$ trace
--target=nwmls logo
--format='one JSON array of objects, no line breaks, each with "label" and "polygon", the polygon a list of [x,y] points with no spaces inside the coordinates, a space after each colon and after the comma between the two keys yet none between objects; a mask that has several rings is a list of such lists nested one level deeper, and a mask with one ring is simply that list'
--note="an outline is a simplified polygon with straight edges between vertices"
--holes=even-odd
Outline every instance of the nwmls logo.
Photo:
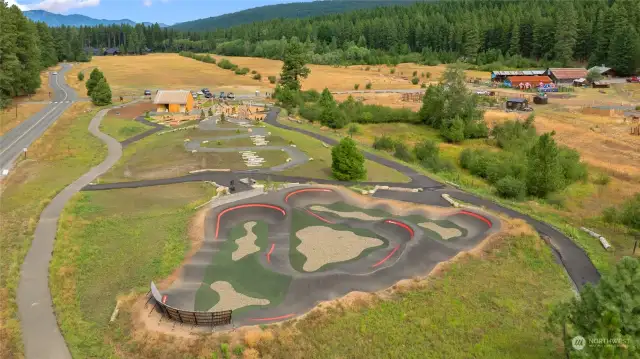
[{"label": "nwmls logo", "polygon": [[591,338],[588,340],[581,336],[574,336],[571,342],[574,349],[579,351],[584,349],[587,345],[592,346],[605,346],[610,345],[617,346],[625,344],[628,344],[629,340],[621,338]]},{"label": "nwmls logo", "polygon": [[577,336],[572,339],[572,345],[574,349],[578,350],[582,350],[584,349],[586,345],[586,341],[584,337],[580,336]]}]

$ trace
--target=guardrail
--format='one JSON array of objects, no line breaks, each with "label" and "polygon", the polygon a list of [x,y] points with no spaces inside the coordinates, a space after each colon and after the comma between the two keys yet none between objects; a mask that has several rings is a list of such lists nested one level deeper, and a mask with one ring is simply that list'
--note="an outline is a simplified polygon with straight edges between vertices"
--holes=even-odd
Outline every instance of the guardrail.
[{"label": "guardrail", "polygon": [[173,321],[194,326],[211,326],[212,329],[217,326],[228,325],[232,323],[232,310],[216,312],[188,311],[175,308],[164,303],[163,297],[153,282],[151,282],[151,289],[149,293],[149,298],[147,303],[152,302],[155,310],[160,313],[163,318],[167,318]]}]

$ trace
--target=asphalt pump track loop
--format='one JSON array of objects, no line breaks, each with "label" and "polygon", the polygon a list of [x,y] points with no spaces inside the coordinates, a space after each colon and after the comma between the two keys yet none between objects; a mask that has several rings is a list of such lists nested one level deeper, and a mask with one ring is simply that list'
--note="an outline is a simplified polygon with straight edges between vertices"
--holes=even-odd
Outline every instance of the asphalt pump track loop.
[{"label": "asphalt pump track loop", "polygon": [[[300,186],[265,194],[210,209],[205,218],[205,239],[201,248],[183,268],[181,278],[165,291],[167,305],[184,310],[208,310],[216,305],[215,293],[203,294],[223,281],[229,283],[237,293],[258,299],[268,298],[269,305],[250,305],[244,308],[216,308],[216,311],[234,309],[233,320],[235,326],[274,322],[292,318],[306,313],[320,302],[339,298],[353,291],[374,292],[390,287],[401,280],[428,274],[438,263],[449,260],[462,251],[470,250],[488,236],[501,230],[500,219],[482,211],[416,206],[408,210],[400,210],[387,201],[370,198],[357,201],[342,187]],[[363,233],[375,236],[383,243],[372,250],[364,251],[350,259],[334,263],[330,261],[317,270],[306,271],[299,265],[310,259],[296,250],[302,242],[295,233],[308,227],[317,228],[330,227],[337,231]],[[228,258],[234,249],[238,250],[240,245],[232,243],[239,238],[231,234],[245,224],[262,222],[268,228],[255,242],[261,241],[260,249],[250,254],[258,265],[252,265],[252,273],[243,278],[238,274],[250,261],[235,263]],[[461,234],[455,238],[443,240],[438,233],[422,227],[425,222],[448,227]],[[260,287],[268,286],[275,273],[278,279],[274,279],[274,285],[279,287],[279,293],[262,293]],[[336,239],[321,237],[322,244],[337,246]],[[222,262],[230,264],[228,268],[214,267]],[[218,300],[222,301],[227,294],[217,292]],[[203,296],[215,298],[203,305]]]}]

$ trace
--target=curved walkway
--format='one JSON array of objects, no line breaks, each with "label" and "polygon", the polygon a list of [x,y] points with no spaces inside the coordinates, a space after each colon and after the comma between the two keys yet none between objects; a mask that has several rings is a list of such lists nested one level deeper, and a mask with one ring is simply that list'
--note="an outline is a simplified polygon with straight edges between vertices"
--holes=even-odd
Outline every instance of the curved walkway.
[{"label": "curved walkway", "polygon": [[[285,170],[305,163],[309,161],[309,157],[305,153],[294,147],[288,146],[277,146],[269,145],[265,146],[233,147],[203,147],[201,142],[206,141],[211,142],[229,140],[243,138],[249,138],[256,135],[267,138],[269,135],[266,129],[261,127],[252,127],[252,132],[248,132],[247,129],[239,127],[233,128],[222,128],[217,126],[215,120],[204,120],[199,125],[199,129],[206,131],[236,131],[240,129],[244,133],[224,136],[214,136],[209,139],[198,140],[196,141],[193,140],[185,143],[185,149],[189,151],[223,153],[249,151],[285,151],[291,159],[291,161],[271,167],[269,170],[276,172]],[[266,169],[257,169],[253,171],[259,171],[264,172]]]},{"label": "curved walkway", "polygon": [[102,110],[91,120],[89,127],[89,131],[108,145],[108,154],[104,161],[90,170],[55,196],[42,212],[36,228],[33,241],[22,265],[20,280],[17,292],[17,302],[25,349],[25,355],[27,359],[70,359],[71,355],[58,326],[55,315],[49,288],[49,265],[52,255],[59,217],[66,204],[73,196],[97,177],[107,171],[118,161],[122,154],[122,146],[118,141],[100,131],[99,127],[101,120],[111,108]]}]

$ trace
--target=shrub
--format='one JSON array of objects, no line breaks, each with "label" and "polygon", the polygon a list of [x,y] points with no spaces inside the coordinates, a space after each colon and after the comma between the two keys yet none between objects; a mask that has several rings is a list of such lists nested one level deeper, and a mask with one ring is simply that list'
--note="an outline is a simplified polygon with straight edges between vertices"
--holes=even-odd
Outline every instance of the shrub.
[{"label": "shrub", "polygon": [[275,84],[277,79],[276,76],[269,76],[268,79],[271,84]]},{"label": "shrub", "polygon": [[244,347],[240,345],[233,348],[233,351],[234,355],[238,356],[238,357],[242,356],[242,355],[244,351]]},{"label": "shrub", "polygon": [[350,136],[352,136],[361,133],[360,127],[356,124],[351,124],[349,127],[348,132]]},{"label": "shrub", "polygon": [[369,90],[372,88],[372,83],[368,82],[366,85],[366,89]]},{"label": "shrub", "polygon": [[223,357],[224,358],[228,358],[230,357],[229,344],[227,343],[221,343],[220,345],[220,349],[222,353]]},{"label": "shrub", "polygon": [[366,179],[365,159],[363,155],[357,148],[355,141],[348,137],[344,137],[337,145],[332,148],[332,173],[334,178],[341,181],[354,181]]},{"label": "shrub", "polygon": [[465,124],[460,118],[456,118],[448,124],[441,128],[440,132],[443,138],[449,142],[454,143],[458,143],[462,142],[465,138]]},{"label": "shrub", "polygon": [[418,71],[413,71],[412,75],[413,77],[417,77]]},{"label": "shrub", "polygon": [[323,108],[320,117],[320,121],[322,125],[335,129],[341,129],[347,124],[347,120],[345,115],[339,108],[335,107],[328,108]]},{"label": "shrub", "polygon": [[77,77],[79,81],[83,81],[84,79],[84,74],[83,72],[79,72],[77,76]]},{"label": "shrub", "polygon": [[522,180],[509,176],[507,176],[497,181],[495,185],[498,195],[504,198],[523,199],[526,193],[526,184]]},{"label": "shrub", "polygon": [[567,185],[577,181],[585,181],[588,176],[588,171],[586,165],[580,162],[580,157],[579,153],[575,150],[565,147],[561,147],[559,153],[559,159],[560,167],[562,170],[565,181],[565,185]]},{"label": "shrub", "polygon": [[227,59],[221,59],[217,64],[217,66],[223,69],[234,69],[238,66],[232,63]]},{"label": "shrub", "polygon": [[390,69],[390,74],[395,74],[396,70],[397,69],[394,68]]},{"label": "shrub", "polygon": [[402,142],[396,142],[394,148],[394,157],[406,162],[411,162],[413,161],[413,157],[407,146]]},{"label": "shrub", "polygon": [[382,135],[381,137],[376,137],[374,140],[373,144],[373,148],[379,150],[390,151],[394,149],[395,147],[395,141],[390,137],[386,135]]},{"label": "shrub", "polygon": [[354,90],[358,90],[360,85],[359,84],[355,84],[354,86]]},{"label": "shrub", "polygon": [[321,95],[320,94],[317,90],[313,89],[309,90],[300,92],[300,95],[303,102],[316,102],[320,99]]},{"label": "shrub", "polygon": [[432,170],[436,172],[451,170],[454,167],[452,163],[443,161],[440,157],[438,144],[436,142],[429,140],[425,140],[415,145],[413,152],[415,157],[418,161],[421,166],[428,169]]},{"label": "shrub", "polygon": [[319,106],[315,104],[305,104],[300,108],[299,112],[300,116],[312,122],[320,121],[321,116],[323,109]]},{"label": "shrub", "polygon": [[253,79],[256,80],[261,80],[262,77],[261,74],[257,73],[255,75],[254,73]]},{"label": "shrub", "polygon": [[255,74],[258,72],[256,70],[252,70],[251,73],[251,74]]},{"label": "shrub", "polygon": [[248,73],[249,73],[250,70],[247,68],[243,68],[235,70],[235,74],[238,75],[244,75]]},{"label": "shrub", "polygon": [[421,74],[421,77],[425,78],[423,77],[425,77],[425,73],[423,71]]},{"label": "shrub", "polygon": [[421,86],[421,88],[425,88],[428,86],[424,83],[422,83]]},{"label": "shrub", "polygon": [[365,69],[365,71],[370,71],[370,66],[367,66]]},{"label": "shrub", "polygon": [[418,77],[413,77],[411,81],[413,85],[417,85],[419,82],[420,81]]},{"label": "shrub", "polygon": [[594,182],[595,184],[605,186],[609,184],[611,180],[610,176],[606,174],[602,173],[604,174],[599,174],[594,180]]},{"label": "shrub", "polygon": [[432,74],[429,72],[426,73],[426,78],[429,79],[431,78]]}]

